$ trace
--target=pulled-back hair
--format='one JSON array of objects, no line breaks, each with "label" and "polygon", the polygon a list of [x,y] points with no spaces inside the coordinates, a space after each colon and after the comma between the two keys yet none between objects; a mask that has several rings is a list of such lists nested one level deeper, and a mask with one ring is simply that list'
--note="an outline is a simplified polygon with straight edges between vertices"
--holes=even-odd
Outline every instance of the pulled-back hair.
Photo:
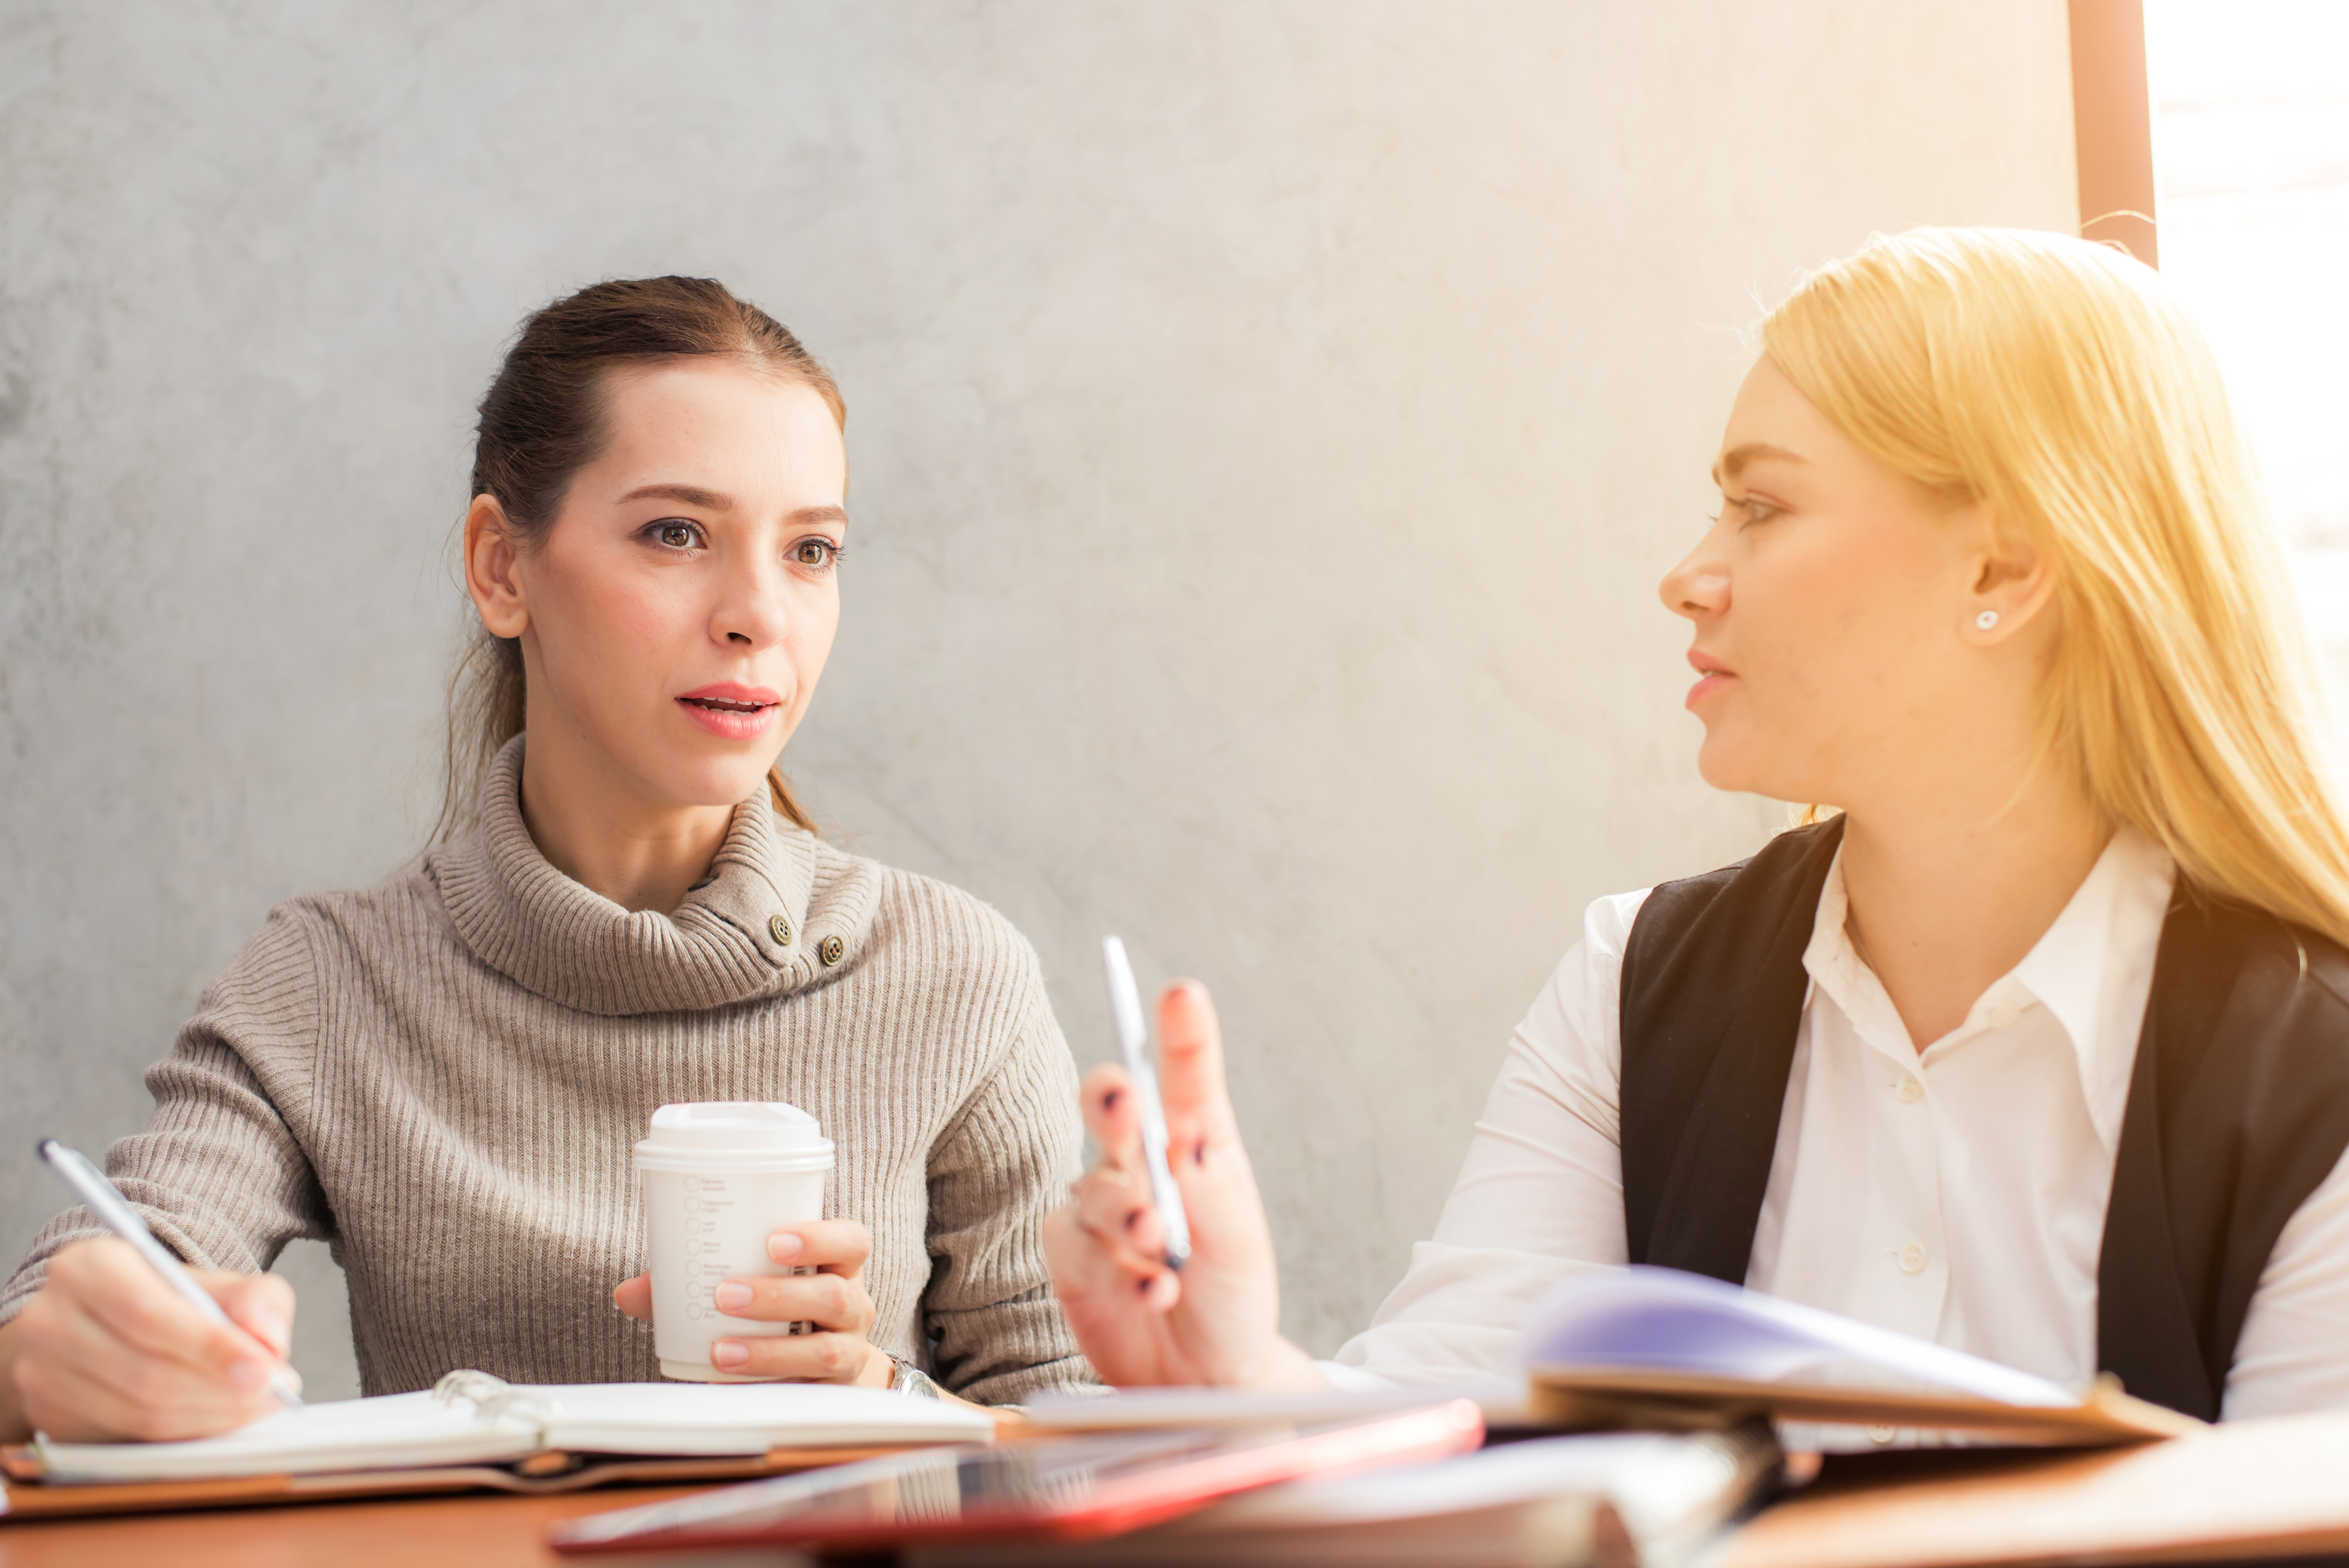
[{"label": "pulled-back hair", "polygon": [[2315,668],[2254,475],[2209,346],[2147,267],[2106,247],[2055,234],[1999,230],[1921,229],[1885,238],[1808,276],[1761,326],[1764,353],[1833,425],[1877,457],[1935,492],[1987,502],[1999,524],[2021,530],[2053,562],[2062,617],[2059,647],[2043,702],[2042,756],[2074,773],[2107,820],[2134,827],[2169,850],[2186,881],[2208,893],[2258,907],[2349,945],[2349,831],[2333,776]]},{"label": "pulled-back hair", "polygon": [[[669,276],[596,284],[548,304],[527,317],[479,407],[471,495],[496,499],[516,549],[528,550],[544,539],[578,471],[595,461],[606,443],[609,378],[615,369],[702,356],[730,357],[806,384],[818,392],[844,428],[845,406],[833,378],[787,328],[714,280]],[[524,727],[526,681],[519,638],[498,638],[477,622],[475,635],[460,659],[448,696],[445,793],[434,840],[442,840],[476,819],[483,779],[499,750]],[[814,830],[778,765],[769,772],[769,790],[776,810],[802,829]]]}]

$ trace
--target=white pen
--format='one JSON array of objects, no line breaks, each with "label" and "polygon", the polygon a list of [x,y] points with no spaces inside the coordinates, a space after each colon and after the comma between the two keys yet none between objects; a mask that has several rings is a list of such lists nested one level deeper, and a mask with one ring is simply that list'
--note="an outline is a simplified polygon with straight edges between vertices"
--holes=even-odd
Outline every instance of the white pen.
[{"label": "white pen", "polygon": [[1123,944],[1118,936],[1109,935],[1102,942],[1104,965],[1112,1016],[1124,1066],[1133,1082],[1149,1182],[1164,1233],[1164,1261],[1170,1269],[1181,1271],[1191,1254],[1191,1239],[1182,1199],[1168,1162],[1167,1134],[1156,1074],[1147,1056],[1147,1033],[1139,993]]},{"label": "white pen", "polygon": [[[195,1281],[177,1257],[158,1242],[142,1218],[92,1161],[54,1139],[47,1139],[36,1147],[41,1159],[69,1187],[101,1224],[132,1246],[172,1288],[211,1321],[242,1334],[248,1333],[231,1320],[216,1300]],[[273,1372],[269,1390],[288,1411],[305,1408],[285,1367]]]}]

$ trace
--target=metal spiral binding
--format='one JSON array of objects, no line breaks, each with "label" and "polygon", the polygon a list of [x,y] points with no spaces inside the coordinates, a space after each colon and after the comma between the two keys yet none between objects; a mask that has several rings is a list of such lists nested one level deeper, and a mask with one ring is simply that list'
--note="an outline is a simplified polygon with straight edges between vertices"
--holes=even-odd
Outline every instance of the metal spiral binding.
[{"label": "metal spiral binding", "polygon": [[462,1368],[448,1373],[435,1385],[434,1397],[438,1403],[451,1404],[460,1398],[472,1404],[482,1418],[492,1421],[511,1417],[534,1427],[542,1442],[559,1411],[553,1402],[488,1373]]}]

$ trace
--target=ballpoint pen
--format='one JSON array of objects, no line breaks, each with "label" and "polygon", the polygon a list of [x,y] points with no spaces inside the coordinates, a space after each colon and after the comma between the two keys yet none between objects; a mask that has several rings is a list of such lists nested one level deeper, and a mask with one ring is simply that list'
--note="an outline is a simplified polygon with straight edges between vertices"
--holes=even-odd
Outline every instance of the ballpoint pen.
[{"label": "ballpoint pen", "polygon": [[1156,1073],[1147,1056],[1147,1033],[1139,993],[1123,941],[1113,934],[1102,939],[1104,968],[1112,1016],[1124,1066],[1133,1083],[1149,1181],[1164,1233],[1164,1262],[1170,1269],[1180,1271],[1189,1259],[1192,1245],[1185,1207],[1167,1160],[1167,1134]]}]

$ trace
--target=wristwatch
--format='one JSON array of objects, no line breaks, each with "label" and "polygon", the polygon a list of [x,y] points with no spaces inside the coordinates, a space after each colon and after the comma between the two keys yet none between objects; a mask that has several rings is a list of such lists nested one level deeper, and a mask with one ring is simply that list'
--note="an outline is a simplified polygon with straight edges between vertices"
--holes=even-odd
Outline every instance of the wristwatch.
[{"label": "wristwatch", "polygon": [[911,1360],[885,1352],[893,1364],[894,1369],[891,1389],[907,1398],[938,1399],[941,1390],[932,1378]]}]

